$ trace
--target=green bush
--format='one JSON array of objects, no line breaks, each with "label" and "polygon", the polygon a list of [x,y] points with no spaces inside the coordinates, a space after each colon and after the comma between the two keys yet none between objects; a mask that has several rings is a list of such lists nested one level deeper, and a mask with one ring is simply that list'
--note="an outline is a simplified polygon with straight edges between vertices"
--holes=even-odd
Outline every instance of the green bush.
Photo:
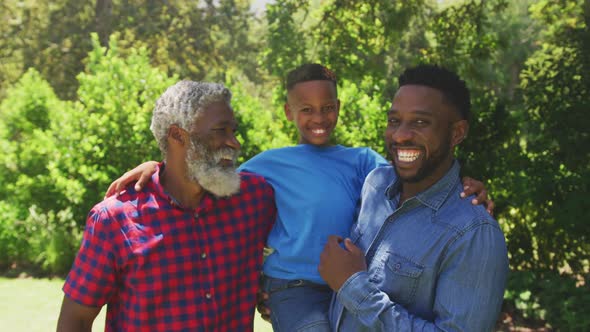
[{"label": "green bush", "polygon": [[62,275],[69,271],[80,243],[82,236],[82,232],[69,209],[63,210],[56,213],[52,211],[46,213],[40,212],[36,206],[29,207],[29,215],[24,224],[24,228],[27,234],[34,234],[28,238],[28,244],[30,252],[29,261],[38,266],[44,271],[49,273]]},{"label": "green bush", "polygon": [[586,331],[590,326],[590,316],[586,313],[590,305],[590,293],[587,288],[580,280],[568,275],[561,275],[551,270],[530,270],[528,271],[516,271],[510,274],[505,300],[513,304],[525,318],[545,321],[553,328],[560,331]]},{"label": "green bush", "polygon": [[60,101],[45,80],[34,70],[29,70],[14,86],[7,90],[7,97],[0,105],[0,145],[6,152],[0,159],[0,178],[3,182],[3,189],[0,193],[0,236],[2,253],[0,265],[39,266],[46,273],[63,273],[69,269],[80,240],[80,234],[88,210],[102,198],[109,182],[145,159],[159,159],[159,151],[150,131],[151,110],[158,96],[177,79],[151,67],[146,48],[132,49],[126,57],[119,56],[116,39],[112,37],[109,51],[99,45],[97,37],[93,36],[94,50],[89,54],[86,71],[78,76],[79,85],[77,102]]},{"label": "green bush", "polygon": [[0,201],[0,271],[9,268],[15,262],[23,261],[26,255],[27,243],[22,231],[22,227],[18,227],[19,223],[18,214],[14,207],[4,201]]}]

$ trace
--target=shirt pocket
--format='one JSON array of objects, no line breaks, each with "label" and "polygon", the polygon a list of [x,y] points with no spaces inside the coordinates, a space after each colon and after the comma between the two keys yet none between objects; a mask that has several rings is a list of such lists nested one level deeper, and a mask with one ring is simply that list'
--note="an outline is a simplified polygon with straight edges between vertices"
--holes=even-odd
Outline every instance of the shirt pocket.
[{"label": "shirt pocket", "polygon": [[385,263],[383,283],[384,282],[382,289],[388,294],[392,301],[407,306],[413,303],[415,299],[417,287],[418,287],[420,278],[424,270],[425,267],[401,255],[391,252],[387,252],[387,257]]}]

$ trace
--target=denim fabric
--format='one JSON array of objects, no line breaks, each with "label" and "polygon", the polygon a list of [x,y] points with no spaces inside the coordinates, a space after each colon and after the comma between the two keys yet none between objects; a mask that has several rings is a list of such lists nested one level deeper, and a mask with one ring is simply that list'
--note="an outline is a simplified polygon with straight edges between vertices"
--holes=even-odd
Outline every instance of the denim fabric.
[{"label": "denim fabric", "polygon": [[356,273],[347,280],[333,299],[330,318],[334,330],[347,331],[488,331],[493,328],[501,307],[508,268],[507,252],[504,237],[497,222],[480,206],[473,206],[470,199],[461,199],[459,195],[462,190],[459,174],[459,166],[456,161],[447,174],[430,188],[399,205],[399,185],[393,167],[382,167],[375,170],[367,177],[362,193],[362,203],[357,225],[353,229],[351,238],[366,254],[368,270]]},{"label": "denim fabric", "polygon": [[333,292],[328,286],[303,280],[289,280],[274,278],[267,276],[263,276],[262,289],[269,294],[269,300],[265,303],[271,310],[271,323],[275,332],[285,332],[289,331],[298,332],[330,332],[330,327],[328,317],[328,313],[330,302]]}]

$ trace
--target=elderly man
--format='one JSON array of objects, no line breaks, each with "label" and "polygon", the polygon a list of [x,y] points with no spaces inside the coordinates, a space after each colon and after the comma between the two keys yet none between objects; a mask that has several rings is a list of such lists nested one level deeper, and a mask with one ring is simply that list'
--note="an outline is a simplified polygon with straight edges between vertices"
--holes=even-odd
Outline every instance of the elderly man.
[{"label": "elderly man", "polygon": [[240,145],[235,136],[237,124],[230,104],[231,92],[221,84],[181,81],[167,90],[157,102],[153,113],[151,129],[165,158],[143,190],[135,191],[131,186],[122,194],[99,203],[89,213],[81,247],[63,288],[65,294],[57,327],[57,331],[90,331],[93,321],[103,305],[107,305],[106,331],[252,331],[256,289],[265,241],[275,218],[275,206],[272,188],[259,176],[234,171]]}]

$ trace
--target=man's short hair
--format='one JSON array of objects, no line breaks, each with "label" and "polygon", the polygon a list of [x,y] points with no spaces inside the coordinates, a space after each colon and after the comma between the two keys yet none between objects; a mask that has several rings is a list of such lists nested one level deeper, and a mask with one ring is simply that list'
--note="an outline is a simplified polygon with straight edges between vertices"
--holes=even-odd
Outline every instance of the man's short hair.
[{"label": "man's short hair", "polygon": [[462,119],[469,121],[471,104],[470,99],[470,94],[465,82],[455,73],[443,67],[436,65],[422,64],[415,67],[406,69],[398,78],[399,86],[410,85],[423,85],[441,91],[446,101],[455,107]]},{"label": "man's short hair", "polygon": [[172,125],[176,125],[185,130],[190,131],[191,126],[198,118],[206,107],[216,102],[225,102],[230,106],[231,98],[231,92],[223,84],[202,82],[198,82],[183,80],[168,88],[159,98],[153,111],[152,120],[150,128],[157,141],[163,155],[166,156],[167,148],[167,138],[169,129]]},{"label": "man's short hair", "polygon": [[320,64],[313,63],[311,64],[304,64],[290,71],[287,75],[286,85],[287,91],[292,90],[294,86],[298,83],[317,80],[324,80],[332,82],[337,94],[337,78],[335,74],[331,70],[324,66]]}]

